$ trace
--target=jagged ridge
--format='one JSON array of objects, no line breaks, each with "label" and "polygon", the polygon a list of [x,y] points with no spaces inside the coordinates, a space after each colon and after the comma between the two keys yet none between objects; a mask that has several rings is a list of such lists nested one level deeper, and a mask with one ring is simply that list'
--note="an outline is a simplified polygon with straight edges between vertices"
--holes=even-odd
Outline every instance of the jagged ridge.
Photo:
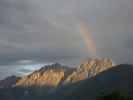
[{"label": "jagged ridge", "polygon": [[70,71],[70,68],[63,66],[57,63],[54,64],[45,66],[29,75],[21,78],[21,79],[17,81],[16,86],[23,86],[27,87],[32,86],[42,86],[55,87],[59,85],[65,78]]},{"label": "jagged ridge", "polygon": [[93,77],[101,72],[106,70],[112,67],[113,67],[113,63],[111,59],[109,58],[97,59],[99,58],[96,58],[92,59],[88,59],[82,62],[78,68],[77,66],[77,69],[70,75],[68,77],[65,81],[65,83],[72,83],[87,79],[88,78],[89,78]]},{"label": "jagged ridge", "polygon": [[112,67],[113,65],[112,60],[108,58],[98,59],[99,58],[95,58],[93,59],[88,59],[84,61],[76,68],[71,68],[63,66],[57,63],[47,66],[43,67],[39,70],[36,71],[29,75],[24,77],[17,81],[16,86],[27,86],[25,87],[34,86],[43,86],[56,87],[61,84],[61,85],[70,83],[69,84],[83,80],[87,79],[88,78],[92,77],[105,70]]}]

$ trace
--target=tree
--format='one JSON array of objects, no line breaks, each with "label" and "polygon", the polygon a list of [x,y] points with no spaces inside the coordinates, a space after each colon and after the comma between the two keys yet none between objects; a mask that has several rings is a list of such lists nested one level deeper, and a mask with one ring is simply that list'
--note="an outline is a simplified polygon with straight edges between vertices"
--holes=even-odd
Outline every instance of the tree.
[{"label": "tree", "polygon": [[117,91],[113,91],[112,93],[106,94],[105,94],[98,96],[96,100],[133,100],[133,97],[130,96],[125,93],[121,93]]}]

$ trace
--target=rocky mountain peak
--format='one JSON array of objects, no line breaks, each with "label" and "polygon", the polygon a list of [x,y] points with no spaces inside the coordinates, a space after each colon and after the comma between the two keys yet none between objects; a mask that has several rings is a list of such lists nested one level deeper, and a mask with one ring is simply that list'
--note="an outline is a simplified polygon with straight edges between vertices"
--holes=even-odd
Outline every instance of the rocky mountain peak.
[{"label": "rocky mountain peak", "polygon": [[32,86],[45,86],[56,87],[60,84],[64,84],[77,82],[94,76],[107,69],[111,68],[113,65],[113,63],[111,59],[109,58],[91,58],[83,61],[79,66],[75,68],[71,68],[60,65],[62,64],[56,63],[49,65],[45,66],[29,75],[21,78],[21,79],[17,81],[16,86],[23,86],[27,87]]},{"label": "rocky mountain peak", "polygon": [[27,87],[32,86],[45,86],[54,87],[60,84],[61,80],[63,80],[65,76],[65,68],[67,68],[57,63],[54,64],[45,66],[29,75],[22,78],[16,83],[16,86],[23,86]]},{"label": "rocky mountain peak", "polygon": [[100,73],[101,72],[106,70],[112,67],[113,65],[113,63],[111,59],[109,58],[89,58],[91,59],[87,59],[83,61],[80,65],[81,66],[78,66],[76,70],[70,75],[69,76],[66,80],[65,83],[72,83],[80,81],[94,76]]},{"label": "rocky mountain peak", "polygon": [[90,58],[90,59],[83,61],[80,66],[79,66],[77,70],[80,71],[87,71],[89,75],[89,77],[94,76],[99,73],[113,66],[113,62],[112,59],[108,58],[93,58],[95,59]]}]

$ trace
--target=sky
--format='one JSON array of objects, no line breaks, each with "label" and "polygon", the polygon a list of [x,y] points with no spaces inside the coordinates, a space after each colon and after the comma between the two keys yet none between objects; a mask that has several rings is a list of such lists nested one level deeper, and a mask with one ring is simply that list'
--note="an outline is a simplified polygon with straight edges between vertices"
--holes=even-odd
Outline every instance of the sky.
[{"label": "sky", "polygon": [[78,65],[81,61],[87,57],[91,57],[92,51],[93,49],[88,48],[84,41],[85,38],[82,35],[80,31],[80,23],[82,22],[86,24],[86,28],[90,31],[91,37],[93,41],[96,48],[96,57],[111,57],[116,64],[122,63],[126,63],[133,64],[133,19],[133,0],[0,0],[0,79],[12,74],[24,73],[29,72],[34,69],[39,68],[43,65],[52,63],[57,62],[65,64],[69,66],[74,66]]}]

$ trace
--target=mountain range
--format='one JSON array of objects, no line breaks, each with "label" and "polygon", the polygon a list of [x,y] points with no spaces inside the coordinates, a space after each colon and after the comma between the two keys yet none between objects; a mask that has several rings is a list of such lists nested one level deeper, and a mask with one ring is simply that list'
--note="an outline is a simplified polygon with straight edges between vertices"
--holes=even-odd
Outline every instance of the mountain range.
[{"label": "mountain range", "polygon": [[55,99],[60,100],[69,100],[67,99],[74,100],[96,100],[96,98],[99,94],[103,92],[107,93],[112,91],[114,90],[125,91],[130,95],[132,95],[133,91],[133,80],[132,82],[133,76],[133,65],[124,64],[118,65],[114,65],[111,59],[109,58],[91,58],[83,61],[82,61],[80,65],[74,68],[71,68],[57,63],[50,65],[45,66],[38,70],[37,70],[30,74],[26,76],[20,77],[12,76],[0,81],[0,99],[3,100],[42,100],[46,99],[51,100]]}]

